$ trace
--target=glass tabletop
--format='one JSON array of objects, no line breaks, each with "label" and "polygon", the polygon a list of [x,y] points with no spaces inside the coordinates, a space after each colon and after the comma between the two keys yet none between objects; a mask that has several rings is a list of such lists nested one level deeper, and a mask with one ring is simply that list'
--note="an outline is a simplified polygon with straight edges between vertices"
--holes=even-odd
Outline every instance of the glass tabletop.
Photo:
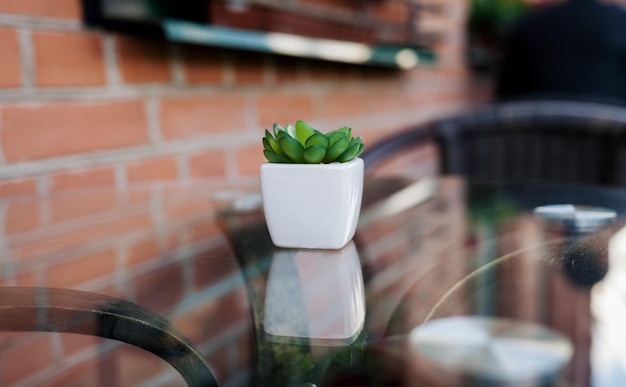
[{"label": "glass tabletop", "polygon": [[[207,360],[221,385],[297,386],[394,385],[446,386],[499,385],[618,386],[626,383],[623,324],[626,318],[623,263],[619,256],[626,254],[626,232],[621,232],[625,211],[626,189],[542,184],[489,184],[468,182],[458,177],[422,178],[368,176],[356,236],[344,248],[336,250],[285,249],[274,247],[266,229],[260,193],[255,183],[226,185],[198,182],[182,185],[133,186],[121,191],[93,190],[60,192],[48,197],[14,197],[0,201],[4,224],[0,246],[0,283],[5,287],[75,289],[128,301],[157,313],[175,326]],[[110,340],[64,333],[0,333],[0,379],[3,385],[66,385],[71,382],[87,385],[184,385],[184,380],[164,362],[150,354]],[[547,205],[595,206],[614,212],[615,216],[577,233],[534,210]]]}]

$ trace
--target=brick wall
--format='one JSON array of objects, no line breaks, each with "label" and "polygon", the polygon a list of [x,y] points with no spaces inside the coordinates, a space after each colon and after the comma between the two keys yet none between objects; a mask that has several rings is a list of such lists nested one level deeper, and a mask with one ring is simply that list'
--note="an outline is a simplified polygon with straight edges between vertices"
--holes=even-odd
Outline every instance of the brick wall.
[{"label": "brick wall", "polygon": [[[81,186],[114,186],[119,188],[139,182],[203,179],[234,181],[255,178],[262,159],[259,142],[263,130],[276,122],[285,123],[304,118],[325,131],[349,124],[369,142],[403,127],[457,110],[485,99],[484,89],[472,79],[463,64],[463,33],[465,6],[458,2],[444,1],[440,11],[424,19],[423,25],[443,31],[441,40],[434,46],[439,58],[437,63],[406,72],[380,70],[355,66],[255,54],[204,47],[185,46],[86,29],[82,24],[79,0],[62,0],[52,5],[40,0],[0,0],[0,45],[3,50],[0,66],[0,196],[27,193],[44,195],[53,190]],[[338,6],[335,2],[322,2],[325,7]]]},{"label": "brick wall", "polygon": [[[81,195],[58,192],[46,199],[17,197],[0,201],[0,210],[7,225],[0,239],[0,286],[31,286],[73,288],[123,298],[140,304],[166,317],[193,342],[209,361],[220,381],[226,385],[246,385],[250,374],[251,322],[249,303],[239,264],[228,242],[215,223],[213,202],[206,199],[212,195],[205,184],[199,187],[148,186],[138,189],[117,190],[113,189],[90,190]],[[71,334],[49,333],[16,333],[0,332],[0,386],[58,386],[75,385],[96,386],[183,385],[182,379],[173,368],[152,354],[111,340]]]},{"label": "brick wall", "polygon": [[[218,230],[211,228],[205,193],[197,197],[168,189],[166,183],[191,183],[200,181],[218,184],[257,180],[258,166],[263,162],[260,141],[264,129],[276,122],[285,123],[303,118],[324,131],[349,124],[367,143],[410,125],[466,108],[488,98],[485,85],[472,78],[463,63],[465,3],[440,0],[440,11],[423,21],[443,35],[434,47],[439,59],[435,64],[403,72],[166,43],[88,29],[83,26],[79,0],[0,0],[0,241],[0,285],[74,287],[119,296],[138,302],[167,316],[202,349],[216,369],[219,380],[242,386],[249,374],[250,324],[247,300],[232,251]],[[140,385],[178,385],[181,380],[159,360],[112,342],[64,334],[0,334],[0,385]],[[233,306],[228,325],[214,327],[212,335],[204,327],[223,303]],[[161,281],[173,281],[172,293],[159,294]],[[380,18],[392,18],[394,13],[382,4]],[[83,197],[65,195],[68,189],[90,192]],[[318,1],[324,7],[342,6],[337,1]],[[77,276],[66,277],[67,267],[79,268]],[[118,288],[119,282],[133,281],[131,287]],[[419,156],[426,160],[434,154],[429,151]]]}]

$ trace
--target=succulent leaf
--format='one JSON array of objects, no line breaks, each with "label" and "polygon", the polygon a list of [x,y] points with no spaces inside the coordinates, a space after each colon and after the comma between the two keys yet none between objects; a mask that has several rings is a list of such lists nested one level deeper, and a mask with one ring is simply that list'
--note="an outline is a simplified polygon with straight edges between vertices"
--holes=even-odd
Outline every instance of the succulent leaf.
[{"label": "succulent leaf", "polygon": [[318,131],[302,120],[298,120],[294,125],[288,124],[283,128],[278,124],[274,124],[271,131],[265,129],[265,135],[262,139],[264,154],[268,161],[276,163],[318,163],[345,162],[350,161],[359,156],[364,148],[361,136],[353,139],[351,127],[343,127],[324,134]]},{"label": "succulent leaf", "polygon": [[264,137],[263,139],[262,137],[262,143],[265,151],[266,150],[272,151],[272,149],[270,145],[269,144],[268,140]]},{"label": "succulent leaf", "polygon": [[326,135],[322,134],[323,133],[316,132],[306,140],[305,147],[307,148],[314,145],[320,145],[324,147],[325,150],[328,146],[330,141]]},{"label": "succulent leaf", "polygon": [[327,135],[331,135],[335,133],[343,133],[347,137],[350,139],[352,136],[350,127],[343,127],[338,129],[337,129],[327,133]]},{"label": "succulent leaf", "polygon": [[296,131],[294,126],[290,124],[287,124],[285,127],[285,132],[294,139],[297,139]]},{"label": "succulent leaf", "polygon": [[289,136],[283,136],[279,141],[280,146],[285,156],[292,161],[296,163],[300,163],[304,161],[303,156],[304,149],[302,145],[295,139]]},{"label": "succulent leaf", "polygon": [[333,145],[329,147],[326,153],[324,160],[325,163],[335,162],[339,156],[348,148],[350,144],[349,140],[345,136],[336,141]]},{"label": "succulent leaf", "polygon": [[265,148],[266,149],[271,151],[275,153],[280,156],[284,157],[284,153],[282,151],[278,142],[271,134],[267,129],[265,132],[265,136],[263,139],[263,144]]},{"label": "succulent leaf", "polygon": [[355,158],[359,150],[359,146],[362,145],[357,142],[351,142],[349,146],[341,155],[337,157],[336,161],[341,162],[346,162],[351,160]]},{"label": "succulent leaf", "polygon": [[360,156],[364,149],[364,144],[362,143],[359,144],[359,149],[355,157],[355,158],[359,156]]},{"label": "succulent leaf", "polygon": [[309,125],[305,122],[301,120],[298,120],[295,125],[295,128],[296,136],[299,142],[304,146],[305,146],[307,139],[317,132]]},{"label": "succulent leaf", "polygon": [[275,136],[277,136],[279,131],[284,131],[284,127],[283,129],[279,124],[275,123],[273,125],[273,131]]},{"label": "succulent leaf", "polygon": [[273,152],[269,150],[264,150],[263,152],[267,160],[273,163],[290,163],[291,161],[284,157],[280,156]]},{"label": "succulent leaf", "polygon": [[344,138],[347,139],[348,139],[343,132],[336,132],[329,135],[328,134],[326,135],[329,139],[329,145],[327,146],[331,147],[339,140]]},{"label": "succulent leaf", "polygon": [[282,130],[277,133],[276,138],[277,141],[281,141],[279,140],[284,137],[288,137],[289,136],[286,131]]},{"label": "succulent leaf", "polygon": [[303,157],[306,162],[310,164],[317,164],[322,162],[326,154],[326,147],[319,145],[313,145],[306,148],[303,153]]}]

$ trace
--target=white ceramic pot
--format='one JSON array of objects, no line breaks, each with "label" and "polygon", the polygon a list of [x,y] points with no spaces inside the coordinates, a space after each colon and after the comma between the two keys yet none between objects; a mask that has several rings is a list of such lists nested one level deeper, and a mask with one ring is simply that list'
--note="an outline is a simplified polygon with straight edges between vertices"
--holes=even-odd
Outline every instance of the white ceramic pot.
[{"label": "white ceramic pot", "polygon": [[361,206],[364,168],[362,159],[358,158],[346,163],[318,164],[292,164],[266,163],[261,166],[260,175],[263,206],[268,229],[273,243],[278,247],[324,249],[339,249],[345,246],[354,236]]}]

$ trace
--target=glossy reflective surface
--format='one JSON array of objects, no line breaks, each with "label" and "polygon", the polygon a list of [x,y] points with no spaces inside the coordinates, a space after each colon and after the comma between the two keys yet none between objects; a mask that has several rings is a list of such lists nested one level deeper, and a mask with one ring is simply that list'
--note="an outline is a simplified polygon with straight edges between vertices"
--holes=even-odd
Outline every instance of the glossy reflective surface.
[{"label": "glossy reflective surface", "polygon": [[267,282],[264,304],[264,329],[270,340],[281,342],[335,346],[346,346],[352,344],[363,328],[365,317],[365,302],[363,281],[358,253],[355,244],[351,242],[345,247],[338,250],[292,250],[276,251],[273,256]]},{"label": "glossy reflective surface", "polygon": [[[624,251],[624,225],[626,190],[556,185],[484,185],[453,177],[418,179],[370,176],[366,178],[360,222],[353,240],[344,249],[324,251],[276,248],[271,242],[263,215],[258,186],[217,186],[207,183],[172,186],[129,187],[126,191],[67,191],[44,198],[19,197],[2,200],[4,227],[0,260],[0,280],[3,286],[50,287],[81,290],[115,297],[145,307],[170,321],[207,360],[222,385],[300,386],[310,382],[318,386],[371,385],[470,386],[493,382],[467,369],[489,369],[501,385],[618,386],[626,383],[623,343]],[[111,341],[58,333],[5,333],[0,336],[0,367],[14,371],[0,375],[3,385],[64,385],[73,381],[85,385],[184,385],[183,379],[167,364],[151,355]],[[481,346],[452,345],[478,339],[469,329],[456,329],[443,359],[458,359],[453,368],[426,353],[410,336],[422,327],[461,317],[476,321],[506,321],[517,327],[532,326],[551,335],[532,335],[531,346],[505,347],[506,371],[480,361]],[[533,212],[538,205],[596,205],[615,211],[614,220],[580,233],[561,228]],[[523,360],[537,348],[551,349],[552,337],[558,337],[562,350],[547,371],[529,372],[536,364]],[[36,343],[40,358],[24,355]],[[471,367],[463,367],[463,359],[473,359]]]}]

